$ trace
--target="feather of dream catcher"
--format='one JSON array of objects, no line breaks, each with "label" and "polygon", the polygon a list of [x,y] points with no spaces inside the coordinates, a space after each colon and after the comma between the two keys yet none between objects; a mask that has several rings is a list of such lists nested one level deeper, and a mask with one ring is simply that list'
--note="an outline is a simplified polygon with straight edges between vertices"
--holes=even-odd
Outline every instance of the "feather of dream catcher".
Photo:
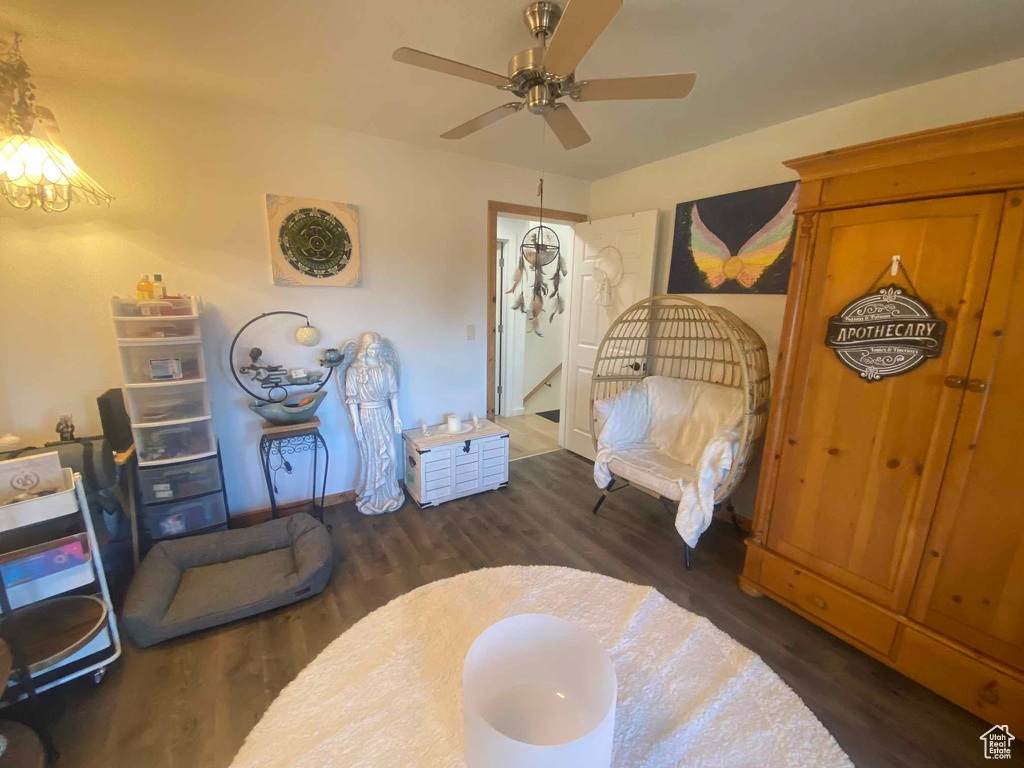
[{"label": "feather of dream catcher", "polygon": [[[551,299],[549,323],[553,321],[556,315],[564,312],[565,303],[560,293],[561,279],[567,275],[567,270],[557,234],[543,223],[543,178],[538,184],[538,194],[541,200],[539,224],[527,232],[520,247],[519,259],[508,294],[518,293],[512,306],[513,311],[520,311],[527,315],[527,329],[541,337],[541,318],[545,310],[545,299]],[[530,301],[525,300],[530,269],[534,273]],[[543,270],[553,262],[555,269],[549,280]]]}]

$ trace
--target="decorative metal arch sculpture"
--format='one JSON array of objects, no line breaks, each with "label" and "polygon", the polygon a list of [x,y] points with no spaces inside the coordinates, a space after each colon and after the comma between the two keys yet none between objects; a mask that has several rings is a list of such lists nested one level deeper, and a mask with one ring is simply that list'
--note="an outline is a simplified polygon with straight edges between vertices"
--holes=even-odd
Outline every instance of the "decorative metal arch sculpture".
[{"label": "decorative metal arch sculpture", "polygon": [[752,328],[731,312],[721,307],[709,306],[683,294],[650,296],[629,307],[612,323],[598,347],[591,385],[591,424],[596,446],[595,401],[613,396],[652,375],[706,382],[745,391],[746,400],[735,458],[728,474],[716,490],[716,504],[726,500],[744,476],[754,441],[764,433],[767,423],[770,388],[769,361],[764,341]]},{"label": "decorative metal arch sculpture", "polygon": [[[309,317],[302,313],[284,310],[279,310],[261,314],[251,319],[242,326],[235,335],[229,348],[228,361],[231,373],[239,387],[254,399],[266,403],[280,403],[288,397],[287,384],[280,384],[268,390],[266,396],[255,393],[248,388],[239,377],[234,364],[234,352],[237,344],[244,331],[257,322],[271,316],[280,315],[289,315],[302,317],[309,326]],[[334,370],[335,365],[327,365],[328,371],[325,377],[308,394],[312,395],[323,389],[329,381]],[[281,397],[276,399],[272,396],[275,389],[281,389],[285,394]]]}]

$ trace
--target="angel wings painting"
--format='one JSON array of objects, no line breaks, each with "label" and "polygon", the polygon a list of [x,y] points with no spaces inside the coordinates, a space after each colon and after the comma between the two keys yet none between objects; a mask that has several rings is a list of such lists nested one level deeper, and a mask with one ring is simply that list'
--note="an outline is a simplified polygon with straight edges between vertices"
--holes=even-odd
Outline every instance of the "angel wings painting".
[{"label": "angel wings painting", "polygon": [[398,482],[399,470],[396,437],[402,430],[397,401],[400,382],[400,365],[398,357],[390,341],[373,332],[366,332],[359,340],[346,343],[342,349],[344,363],[338,377],[339,388],[352,420],[359,451],[359,463],[356,482],[357,508],[365,515],[380,514],[400,509],[405,499]]},{"label": "angel wings painting", "polygon": [[668,288],[670,293],[786,293],[791,262],[795,210],[798,198],[798,186],[794,181],[781,184],[728,194],[678,205]]}]

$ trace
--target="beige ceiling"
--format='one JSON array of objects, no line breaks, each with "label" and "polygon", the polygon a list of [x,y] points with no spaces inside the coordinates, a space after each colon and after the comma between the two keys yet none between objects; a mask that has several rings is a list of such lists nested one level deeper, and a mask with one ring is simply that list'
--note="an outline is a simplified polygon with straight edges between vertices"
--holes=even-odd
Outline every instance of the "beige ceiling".
[{"label": "beige ceiling", "polygon": [[[502,73],[511,54],[532,43],[522,23],[520,0],[224,0],[130,1],[9,0],[0,11],[0,32],[21,31],[25,57],[40,79],[61,78],[85,87],[94,82],[150,91],[165,89],[231,101],[255,102],[345,128],[532,168],[541,168],[542,119],[522,112],[461,141],[443,141],[437,135],[469,118],[508,101],[507,95],[489,87],[392,62],[393,48],[410,46]],[[1024,56],[1024,7],[1019,0],[629,0],[577,70],[578,78],[696,71],[699,76],[693,95],[679,102],[588,103],[572,106],[594,139],[590,144],[567,153],[547,134],[543,165],[548,170],[586,179],[598,178],[781,121],[912,84]]]}]

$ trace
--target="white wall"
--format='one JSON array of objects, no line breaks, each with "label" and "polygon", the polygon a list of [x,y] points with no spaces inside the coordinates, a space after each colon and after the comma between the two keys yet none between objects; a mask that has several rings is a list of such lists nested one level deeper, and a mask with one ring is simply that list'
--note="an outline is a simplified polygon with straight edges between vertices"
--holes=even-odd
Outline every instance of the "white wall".
[{"label": "white wall", "polygon": [[[676,203],[752,188],[798,178],[781,164],[783,160],[914,131],[1024,110],[1024,58],[1014,61],[926,83],[834,108],[691,151],[594,182],[591,188],[591,216],[595,219],[654,208],[660,211],[660,239],[654,289],[660,293],[667,289]],[[766,341],[773,367],[776,359],[786,296],[720,295],[697,297],[731,309],[759,332]],[[751,514],[754,482],[753,476],[735,499],[742,512]]]},{"label": "white wall", "polygon": [[[797,175],[782,165],[784,160],[859,143],[931,128],[1024,110],[1024,58],[918,85],[823,111],[694,150],[593,182],[590,213],[594,219],[654,208],[660,211],[660,238],[654,290],[661,292],[667,289],[676,203],[797,179]],[[785,296],[733,295],[722,294],[711,297],[715,303],[733,310],[764,336],[774,366],[785,303]]]},{"label": "white wall", "polygon": [[[486,216],[488,199],[533,205],[537,172],[292,120],[285,114],[240,112],[216,105],[110,90],[62,89],[58,83],[38,81],[39,100],[55,111],[73,158],[117,197],[109,209],[80,205],[65,213],[21,212],[0,203],[0,326],[3,330],[1,391],[10,401],[0,408],[0,434],[11,430],[34,443],[50,438],[59,413],[73,413],[81,435],[100,432],[95,396],[121,381],[110,316],[109,296],[130,292],[141,272],[163,272],[172,288],[202,295],[207,309],[203,322],[217,433],[223,450],[229,500],[234,513],[268,506],[257,460],[259,420],[244,407],[247,399],[229,378],[225,356],[230,339],[241,324],[260,312],[286,308],[308,313],[323,332],[323,346],[336,345],[370,328],[392,339],[403,360],[400,412],[407,425],[438,421],[446,411],[484,414],[486,346]],[[363,285],[357,289],[271,286],[263,195],[268,191],[358,204],[363,258]],[[333,389],[318,413],[332,454],[328,493],[352,488],[355,458],[351,427]],[[545,201],[561,209],[586,211],[588,182],[550,176]],[[316,352],[285,343],[290,324],[269,328],[263,346],[281,354],[285,364],[311,363]],[[280,478],[285,499],[307,495],[309,475],[298,459],[294,478]],[[467,324],[475,325],[475,340],[467,342]]]},{"label": "white wall", "polygon": [[524,413],[533,414],[555,410],[561,410],[562,374],[561,369],[531,398],[524,405]]}]

